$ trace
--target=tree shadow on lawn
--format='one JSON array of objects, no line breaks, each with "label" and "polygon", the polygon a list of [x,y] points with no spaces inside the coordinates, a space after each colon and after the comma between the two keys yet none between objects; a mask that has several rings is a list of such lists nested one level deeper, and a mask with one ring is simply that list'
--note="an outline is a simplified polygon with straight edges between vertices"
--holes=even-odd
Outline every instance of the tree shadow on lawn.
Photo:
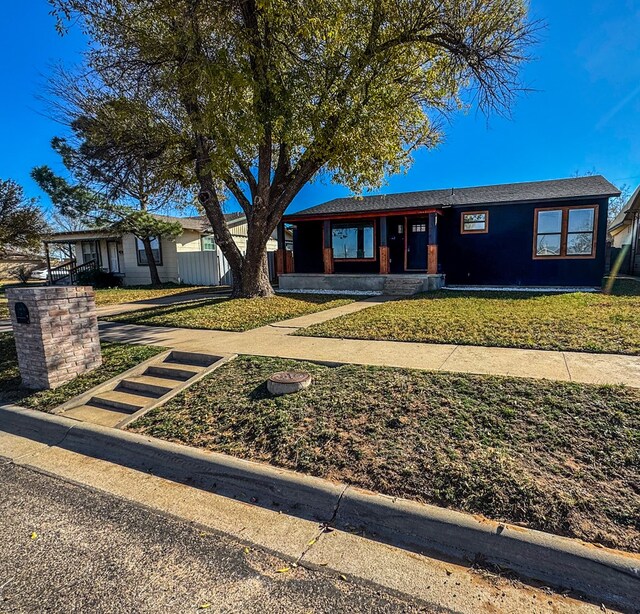
[{"label": "tree shadow on lawn", "polygon": [[213,306],[227,302],[232,299],[225,297],[218,297],[220,298],[202,299],[197,299],[190,301],[179,302],[177,304],[163,305],[148,309],[137,311],[127,312],[111,316],[104,316],[105,320],[121,321],[126,322],[126,321],[135,322],[135,320],[142,320],[151,317],[179,314],[187,310],[196,309]]}]

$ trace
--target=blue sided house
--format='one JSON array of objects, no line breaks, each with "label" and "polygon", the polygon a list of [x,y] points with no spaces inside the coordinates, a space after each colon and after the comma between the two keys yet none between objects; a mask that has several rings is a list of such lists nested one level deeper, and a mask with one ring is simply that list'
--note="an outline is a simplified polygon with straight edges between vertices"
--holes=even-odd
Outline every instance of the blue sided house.
[{"label": "blue sided house", "polygon": [[[367,290],[401,294],[450,286],[549,287],[600,287],[604,273],[607,232],[607,212],[609,199],[619,195],[619,190],[601,175],[567,179],[348,198],[340,198],[285,216],[278,233],[279,243],[278,272],[281,289]],[[293,255],[286,253],[285,228],[293,230]]]}]

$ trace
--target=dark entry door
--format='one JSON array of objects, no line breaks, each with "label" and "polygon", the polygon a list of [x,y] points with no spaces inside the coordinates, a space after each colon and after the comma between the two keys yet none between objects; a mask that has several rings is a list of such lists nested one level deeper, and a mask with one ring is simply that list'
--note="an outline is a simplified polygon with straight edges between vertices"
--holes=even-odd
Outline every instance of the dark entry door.
[{"label": "dark entry door", "polygon": [[407,230],[406,234],[407,238],[407,270],[427,270],[428,222],[427,218],[407,218]]}]

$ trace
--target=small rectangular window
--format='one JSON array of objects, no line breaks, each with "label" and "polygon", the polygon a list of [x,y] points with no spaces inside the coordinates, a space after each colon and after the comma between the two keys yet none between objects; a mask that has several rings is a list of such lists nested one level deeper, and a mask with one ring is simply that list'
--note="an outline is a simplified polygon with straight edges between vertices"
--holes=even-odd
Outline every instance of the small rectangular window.
[{"label": "small rectangular window", "polygon": [[[148,262],[145,250],[144,245],[141,239],[136,237],[136,243],[137,259],[138,265],[148,265]],[[158,265],[162,264],[160,243],[159,239],[154,237],[155,238],[151,238],[151,247],[155,263]]]},{"label": "small rectangular window", "polygon": [[213,236],[203,236],[202,239],[202,250],[205,251],[215,251],[216,247],[215,244],[215,240]]},{"label": "small rectangular window", "polygon": [[415,233],[422,232],[426,232],[426,223],[419,223],[415,224],[412,224],[411,229],[411,231]]},{"label": "small rectangular window", "polygon": [[479,211],[475,212],[464,212],[461,216],[461,234],[488,233],[488,218],[489,216],[488,211]]},{"label": "small rectangular window", "polygon": [[539,209],[535,210],[534,258],[566,258],[591,257],[595,256],[595,236],[597,213],[596,205],[587,207],[563,207],[555,209]]},{"label": "small rectangular window", "polygon": [[333,256],[335,260],[350,260],[375,259],[374,248],[374,237],[375,235],[373,222],[352,222],[350,223],[336,223],[332,224],[332,232],[331,236],[332,240]]}]

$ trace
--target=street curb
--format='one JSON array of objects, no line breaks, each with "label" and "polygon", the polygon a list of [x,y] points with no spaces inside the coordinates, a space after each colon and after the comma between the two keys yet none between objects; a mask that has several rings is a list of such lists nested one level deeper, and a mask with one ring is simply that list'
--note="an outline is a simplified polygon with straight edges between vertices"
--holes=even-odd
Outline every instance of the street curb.
[{"label": "street curb", "polygon": [[80,422],[72,419],[14,406],[0,406],[0,430],[92,457],[104,460],[266,508],[330,525],[346,531],[360,530],[372,539],[418,552],[466,561],[479,560],[509,569],[523,576],[558,588],[569,589],[599,603],[603,602],[628,610],[635,610],[640,602],[640,555],[599,547],[576,540],[497,522],[463,513],[370,492],[294,472],[217,453],[204,451],[136,434]]}]

